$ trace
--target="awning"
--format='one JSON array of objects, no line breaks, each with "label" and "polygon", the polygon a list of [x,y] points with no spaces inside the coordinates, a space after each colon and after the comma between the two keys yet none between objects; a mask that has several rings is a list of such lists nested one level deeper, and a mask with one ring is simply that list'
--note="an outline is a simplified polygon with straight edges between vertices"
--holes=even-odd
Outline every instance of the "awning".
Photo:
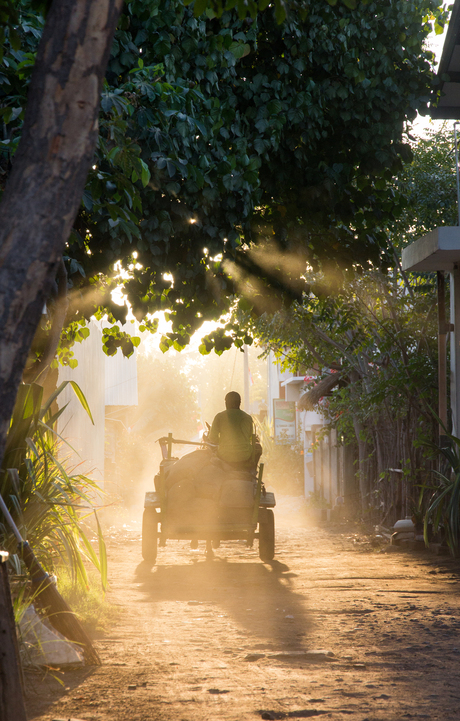
[{"label": "awning", "polygon": [[298,376],[294,377],[291,377],[286,380],[281,382],[281,387],[285,387],[289,385],[296,385],[301,384],[305,382],[305,377],[303,376]]},{"label": "awning", "polygon": [[413,242],[402,250],[402,267],[404,271],[434,272],[435,271],[453,271],[456,265],[460,264],[460,226],[443,226],[435,229],[426,235]]},{"label": "awning", "polygon": [[[442,94],[437,107],[430,107],[430,114],[433,119],[460,119],[460,0],[455,0],[444,44],[441,58],[437,74],[440,79]],[[442,80],[442,76],[446,74],[449,76],[449,81]]]}]

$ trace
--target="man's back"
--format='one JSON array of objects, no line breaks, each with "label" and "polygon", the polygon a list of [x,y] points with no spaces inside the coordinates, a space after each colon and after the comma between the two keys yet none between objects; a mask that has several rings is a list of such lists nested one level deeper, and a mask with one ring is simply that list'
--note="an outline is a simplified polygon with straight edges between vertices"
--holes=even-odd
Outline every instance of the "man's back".
[{"label": "man's back", "polygon": [[218,445],[218,456],[223,460],[229,462],[242,462],[250,459],[253,451],[253,422],[251,416],[238,408],[229,408],[215,416],[209,436],[209,442]]}]

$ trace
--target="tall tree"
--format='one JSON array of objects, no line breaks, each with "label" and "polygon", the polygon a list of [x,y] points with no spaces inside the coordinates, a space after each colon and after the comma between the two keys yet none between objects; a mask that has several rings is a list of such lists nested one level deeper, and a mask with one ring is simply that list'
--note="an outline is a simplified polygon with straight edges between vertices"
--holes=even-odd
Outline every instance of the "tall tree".
[{"label": "tall tree", "polygon": [[[0,206],[0,458],[3,458],[6,438],[17,390],[33,337],[77,212],[97,137],[97,120],[102,82],[122,0],[56,0],[50,9],[38,52],[36,66],[28,92],[28,105],[19,146]],[[23,717],[23,709],[18,689],[2,683],[1,718]],[[5,663],[11,665],[14,660],[3,654],[0,660],[0,675],[5,681]]]},{"label": "tall tree", "polygon": [[[165,0],[159,13],[147,18],[147,6],[132,5],[115,53],[109,64],[107,95],[103,102],[106,123],[122,122],[131,150],[136,144],[151,178],[142,189],[142,179],[135,180],[142,211],[127,207],[126,190],[114,176],[108,193],[106,182],[111,172],[105,151],[94,169],[94,181],[77,225],[80,238],[68,251],[87,272],[87,278],[104,277],[113,258],[119,258],[130,277],[123,287],[138,317],[162,308],[169,312],[174,328],[164,345],[185,343],[203,318],[219,317],[228,305],[228,297],[247,278],[262,289],[261,276],[276,295],[300,296],[299,279],[305,262],[344,265],[388,262],[383,224],[394,219],[401,207],[391,179],[411,153],[402,133],[418,111],[424,113],[431,80],[430,54],[422,46],[430,27],[425,18],[437,10],[436,3],[336,3],[333,7],[323,0],[309,1],[306,16],[295,6],[287,6],[287,18],[280,26],[269,12],[249,22],[225,11],[219,22],[205,15],[197,20],[177,2]],[[117,145],[103,130],[112,159],[126,159],[126,144]],[[117,215],[114,198],[142,221],[138,225]],[[261,252],[247,252],[250,243],[260,247]],[[88,285],[76,271],[76,284]],[[289,265],[292,285],[284,283]]]},{"label": "tall tree", "polygon": [[[456,222],[455,164],[452,131],[444,129],[412,142],[413,159],[403,167],[394,179],[395,190],[403,197],[403,211],[397,220],[382,227],[395,250],[394,268],[386,275],[375,270],[350,275],[346,284],[340,285],[325,274],[307,273],[310,291],[301,302],[282,312],[259,314],[242,302],[234,322],[278,354],[280,361],[291,367],[315,368],[321,382],[306,400],[309,405],[316,402],[346,441],[354,440],[359,449],[359,479],[363,512],[380,507],[383,514],[393,514],[396,495],[388,469],[396,468],[404,471],[415,500],[420,491],[415,486],[427,480],[432,464],[425,452],[423,441],[437,441],[437,426],[430,408],[437,408],[437,356],[436,283],[434,274],[402,274],[398,268],[398,249],[443,223],[450,225]],[[321,387],[328,397],[322,400]]]},{"label": "tall tree", "polygon": [[[252,273],[259,271],[276,286],[284,268],[261,269],[260,258],[249,257],[244,240],[274,238],[280,251],[293,251],[331,258],[336,252],[353,260],[355,247],[365,246],[364,261],[379,254],[379,228],[370,221],[381,212],[393,213],[389,183],[404,150],[400,142],[404,123],[427,105],[424,96],[431,81],[429,55],[420,48],[428,29],[426,17],[439,10],[436,0],[426,0],[419,6],[403,2],[330,4],[320,0],[306,4],[307,15],[293,9],[282,27],[268,16],[245,25],[229,12],[221,17],[222,28],[213,19],[197,19],[173,0],[128,3],[107,76],[112,86],[102,107],[107,116],[94,164],[100,92],[122,0],[55,0],[48,14],[29,87],[24,124],[8,96],[3,103],[12,146],[21,134],[0,207],[0,435],[3,440],[18,384],[31,342],[65,248],[71,269],[82,271],[89,289],[112,275],[110,264],[119,259],[131,275],[124,285],[133,306],[140,315],[162,307],[169,310],[175,326],[165,345],[185,343],[201,319],[222,312],[233,283],[225,273],[224,258]],[[90,177],[79,242],[69,238],[91,164],[97,175]],[[28,57],[15,65],[19,76],[34,62]],[[162,85],[152,71],[162,60]],[[239,55],[242,59],[239,74],[235,69]]]},{"label": "tall tree", "polygon": [[97,120],[103,79],[122,0],[57,0],[51,6],[38,51],[34,71],[28,92],[28,100],[21,139],[0,205],[0,457],[3,453],[5,438],[18,386],[36,328],[78,210],[98,134]]},{"label": "tall tree", "polygon": [[[430,464],[424,460],[424,450],[420,442],[431,440],[436,432],[436,425],[429,409],[436,397],[436,323],[434,286],[424,279],[411,283],[409,294],[399,273],[393,272],[388,275],[373,271],[358,275],[339,290],[328,288],[327,277],[311,277],[311,291],[301,304],[293,304],[289,310],[253,319],[252,331],[266,347],[272,349],[287,366],[316,370],[317,378],[311,385],[321,382],[314,394],[316,403],[347,443],[355,442],[359,452],[358,474],[363,512],[378,508],[381,500],[383,512],[389,511],[394,499],[387,491],[388,469],[395,468],[403,469],[416,484],[424,481]],[[325,399],[319,389],[326,386]]]},{"label": "tall tree", "polygon": [[[400,208],[391,179],[411,151],[403,141],[404,124],[425,110],[431,78],[430,54],[421,47],[431,25],[426,19],[441,12],[436,0],[425,0],[420,5],[404,2],[328,2],[321,0],[286,7],[287,19],[279,26],[271,12],[243,20],[234,12],[225,11],[218,22],[210,10],[198,18],[178,0],[132,0],[124,10],[111,53],[102,100],[99,139],[80,210],[65,253],[69,277],[76,291],[66,319],[82,322],[99,306],[110,309],[118,320],[127,312],[111,301],[115,260],[125,270],[124,290],[138,318],[162,308],[170,313],[174,328],[163,344],[181,347],[204,319],[219,317],[228,307],[229,297],[249,278],[244,290],[254,294],[269,284],[275,300],[282,293],[298,298],[303,285],[298,281],[305,262],[346,265],[386,262],[383,223],[391,221]],[[12,66],[2,86],[9,112],[6,151],[13,148],[21,127],[16,77],[25,75],[32,60],[27,53],[20,56],[13,50]],[[105,345],[112,350],[128,341],[116,330]],[[24,38],[31,47],[30,20],[24,23]],[[262,248],[259,253],[247,252],[251,242]],[[82,332],[79,324],[69,331],[68,337]],[[290,266],[291,286],[284,283]]]}]

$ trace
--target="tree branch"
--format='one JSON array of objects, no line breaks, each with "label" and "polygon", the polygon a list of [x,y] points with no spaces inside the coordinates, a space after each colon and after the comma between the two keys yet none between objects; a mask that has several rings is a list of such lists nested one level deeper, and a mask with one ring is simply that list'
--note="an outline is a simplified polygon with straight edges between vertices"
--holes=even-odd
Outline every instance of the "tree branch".
[{"label": "tree branch", "polygon": [[302,341],[303,344],[314,358],[316,359],[320,366],[337,370],[342,370],[342,366],[338,364],[334,363],[329,363],[319,354],[311,343],[307,339],[303,338]]}]

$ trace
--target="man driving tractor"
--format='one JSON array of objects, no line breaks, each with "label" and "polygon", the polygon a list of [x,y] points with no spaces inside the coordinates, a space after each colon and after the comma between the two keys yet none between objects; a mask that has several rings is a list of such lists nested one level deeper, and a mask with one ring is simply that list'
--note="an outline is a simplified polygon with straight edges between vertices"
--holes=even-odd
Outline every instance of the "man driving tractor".
[{"label": "man driving tractor", "polygon": [[240,409],[241,397],[239,393],[232,391],[225,396],[226,410],[217,414],[214,419],[208,437],[208,442],[217,446],[217,457],[236,468],[248,470],[255,469],[262,453],[262,447],[255,437],[252,417]]},{"label": "man driving tractor", "polygon": [[[263,562],[272,562],[275,552],[275,534],[273,509],[275,505],[274,495],[263,487],[263,465],[257,466],[263,450],[254,432],[253,418],[240,409],[241,397],[237,392],[229,392],[225,398],[226,411],[216,414],[209,435],[199,443],[173,439],[172,433],[160,439],[163,457],[159,472],[155,477],[155,492],[148,492],[145,499],[142,532],[142,556],[151,566],[156,562],[158,546],[165,546],[167,539],[189,540],[192,549],[196,549],[200,540],[206,541],[206,558],[212,558],[214,548],[219,548],[221,541],[244,540],[249,548],[257,537],[259,542],[259,556]],[[172,455],[172,443],[180,444],[201,445],[199,449],[175,459]]]}]

